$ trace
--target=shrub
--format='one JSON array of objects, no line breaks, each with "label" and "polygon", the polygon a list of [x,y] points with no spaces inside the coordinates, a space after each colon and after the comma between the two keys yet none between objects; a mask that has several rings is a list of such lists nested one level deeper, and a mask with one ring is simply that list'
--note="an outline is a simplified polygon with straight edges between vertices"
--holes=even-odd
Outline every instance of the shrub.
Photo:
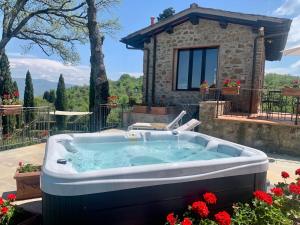
[{"label": "shrub", "polygon": [[208,206],[217,204],[217,197],[212,193],[208,192],[203,195],[203,200],[200,199],[192,204],[183,215],[182,220],[172,212],[167,217],[167,225],[230,225],[260,225],[264,224],[275,225],[287,225],[298,224],[300,221],[300,168],[295,171],[295,173],[298,177],[295,182],[288,183],[286,179],[290,179],[290,175],[284,171],[281,174],[285,182],[280,182],[271,189],[270,193],[258,190],[253,193],[254,198],[251,203],[237,203],[233,205],[233,211],[232,216],[225,211],[221,211],[213,215],[212,216]]}]

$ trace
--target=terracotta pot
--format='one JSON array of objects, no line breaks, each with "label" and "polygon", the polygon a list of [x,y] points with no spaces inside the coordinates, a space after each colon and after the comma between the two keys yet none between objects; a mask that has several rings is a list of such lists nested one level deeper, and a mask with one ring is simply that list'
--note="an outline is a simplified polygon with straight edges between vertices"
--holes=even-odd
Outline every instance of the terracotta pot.
[{"label": "terracotta pot", "polygon": [[22,109],[22,105],[0,105],[0,113],[3,115],[17,115],[21,114]]},{"label": "terracotta pot", "polygon": [[287,96],[289,96],[300,97],[300,88],[283,88],[282,91],[282,95]]},{"label": "terracotta pot", "polygon": [[156,115],[167,115],[168,113],[168,107],[153,107],[152,105],[150,113]]},{"label": "terracotta pot", "polygon": [[16,194],[16,198],[17,200],[21,200],[35,198],[41,197],[40,182],[40,171],[34,172],[22,173],[18,173],[20,172],[16,171],[14,178],[16,181],[17,190]]},{"label": "terracotta pot", "polygon": [[138,105],[134,105],[133,108],[133,112],[136,113],[147,113],[148,109],[148,107],[146,106]]},{"label": "terracotta pot", "polygon": [[239,93],[240,87],[223,87],[222,90],[222,94],[225,95],[239,95]]}]

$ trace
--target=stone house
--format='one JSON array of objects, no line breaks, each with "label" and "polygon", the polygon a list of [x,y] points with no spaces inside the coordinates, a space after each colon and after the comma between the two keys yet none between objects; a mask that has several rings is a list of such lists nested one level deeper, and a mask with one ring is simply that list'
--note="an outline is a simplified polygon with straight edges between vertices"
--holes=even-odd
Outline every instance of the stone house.
[{"label": "stone house", "polygon": [[189,8],[161,21],[154,23],[152,18],[152,24],[121,39],[128,49],[139,49],[144,52],[143,67],[144,78],[143,85],[144,102],[150,105],[158,104],[162,101],[167,104],[190,103],[198,103],[200,99],[199,88],[202,81],[207,80],[209,85],[216,84],[217,88],[221,87],[225,79],[240,79],[242,88],[249,89],[257,89],[262,88],[265,69],[265,60],[280,60],[282,56],[282,51],[285,47],[288,33],[290,28],[291,20],[287,19],[265,16],[232,12],[200,7],[194,3]]}]

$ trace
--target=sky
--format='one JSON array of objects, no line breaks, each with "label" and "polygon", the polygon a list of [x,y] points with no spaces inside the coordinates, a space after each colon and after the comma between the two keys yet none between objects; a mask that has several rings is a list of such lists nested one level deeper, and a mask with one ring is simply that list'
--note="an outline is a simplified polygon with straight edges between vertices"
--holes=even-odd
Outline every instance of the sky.
[{"label": "sky", "polygon": [[[151,16],[156,16],[166,8],[173,7],[178,12],[187,8],[194,2],[200,6],[238,12],[275,16],[294,19],[293,20],[286,48],[300,46],[300,0],[150,0],[121,0],[120,4],[110,9],[109,15],[113,18],[118,18],[120,25],[120,29],[111,36],[106,36],[104,44],[105,64],[107,72],[108,78],[114,80],[118,79],[122,73],[127,73],[136,76],[142,75],[143,54],[141,50],[128,50],[124,44],[118,41],[123,37],[133,32],[149,25]],[[90,52],[89,45],[76,45],[81,58],[77,65],[66,65],[56,56],[46,57],[39,48],[35,48],[31,51],[24,54],[23,49],[24,42],[19,40],[13,39],[8,45],[6,49],[10,62],[11,69],[13,77],[25,78],[26,71],[30,69],[33,79],[44,79],[57,82],[60,73],[64,74],[65,82],[79,85],[88,84],[90,68],[89,63]],[[300,56],[285,56],[280,62],[266,62],[266,72],[274,72],[286,74],[300,75]]]}]

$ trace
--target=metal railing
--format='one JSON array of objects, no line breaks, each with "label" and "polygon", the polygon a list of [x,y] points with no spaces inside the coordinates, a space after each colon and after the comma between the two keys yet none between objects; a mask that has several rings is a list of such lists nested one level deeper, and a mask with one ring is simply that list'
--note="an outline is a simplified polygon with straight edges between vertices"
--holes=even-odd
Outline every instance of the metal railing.
[{"label": "metal railing", "polygon": [[300,113],[299,97],[288,96],[284,96],[280,90],[275,90],[259,89],[254,90],[250,89],[240,89],[240,93],[237,95],[222,95],[221,90],[217,100],[217,117],[221,115],[224,116],[239,116],[246,117],[254,119],[259,119],[277,121],[284,121],[295,125],[299,124],[299,111]]},{"label": "metal railing", "polygon": [[124,112],[129,112],[132,108],[132,107],[126,104],[101,104],[101,105],[97,107],[95,111],[91,117],[91,122],[92,130],[96,131],[100,131],[108,129],[117,128],[122,128],[123,126],[123,120]]},{"label": "metal railing", "polygon": [[18,107],[8,113],[6,112],[2,112],[2,136],[0,139],[0,151],[3,150],[19,147],[42,142],[42,141],[46,140],[49,135],[49,117],[50,107]]}]

